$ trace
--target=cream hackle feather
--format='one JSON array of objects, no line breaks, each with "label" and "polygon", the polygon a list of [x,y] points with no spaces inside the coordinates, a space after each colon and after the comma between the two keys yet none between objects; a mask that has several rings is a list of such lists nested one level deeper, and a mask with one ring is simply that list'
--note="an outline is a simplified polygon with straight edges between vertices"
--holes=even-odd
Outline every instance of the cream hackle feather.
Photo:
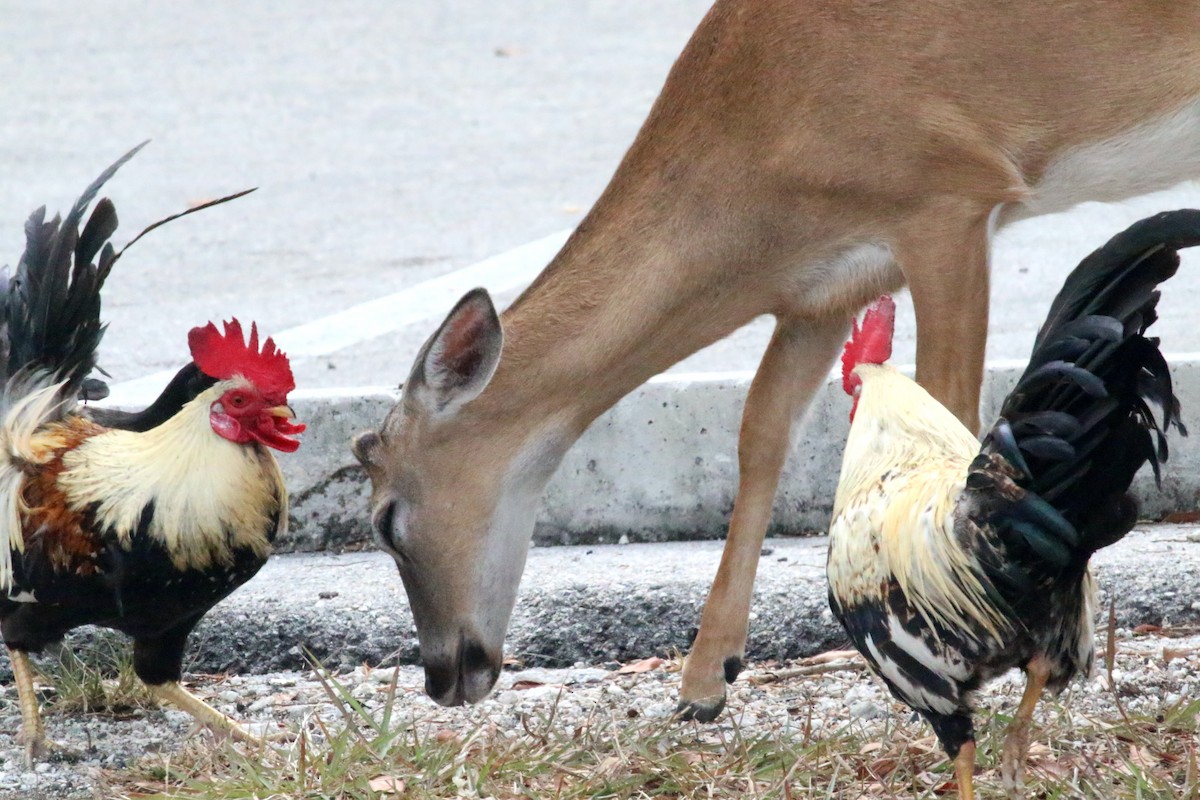
[{"label": "cream hackle feather", "polygon": [[14,585],[12,552],[24,552],[22,517],[27,510],[22,496],[27,467],[44,463],[53,455],[53,442],[47,440],[53,435],[40,430],[46,423],[60,415],[63,403],[60,395],[64,382],[35,387],[48,379],[44,373],[35,373],[24,378],[11,380],[5,391],[3,417],[0,421],[0,518],[8,529],[8,537],[0,537],[0,594],[9,595]]},{"label": "cream hackle feather", "polygon": [[956,539],[953,513],[970,465],[981,444],[962,423],[915,382],[888,365],[862,364],[854,369],[863,381],[855,418],[847,440],[831,529],[831,579],[840,598],[879,597],[886,577],[891,574],[912,605],[927,619],[968,633],[979,630],[1001,642],[1010,626],[989,598],[968,552]]},{"label": "cream hackle feather", "polygon": [[271,517],[278,512],[280,533],[286,528],[287,500],[283,479],[274,457],[264,449],[230,442],[214,433],[209,420],[210,406],[226,391],[249,382],[237,378],[216,384],[185,405],[174,417],[143,434],[115,429],[93,437],[63,456],[64,470],[57,482],[75,511],[94,507],[97,526],[111,530],[122,545],[128,548],[148,504],[155,504],[148,535],[163,544],[178,570],[232,564],[233,549],[248,547],[265,559],[270,548]]}]

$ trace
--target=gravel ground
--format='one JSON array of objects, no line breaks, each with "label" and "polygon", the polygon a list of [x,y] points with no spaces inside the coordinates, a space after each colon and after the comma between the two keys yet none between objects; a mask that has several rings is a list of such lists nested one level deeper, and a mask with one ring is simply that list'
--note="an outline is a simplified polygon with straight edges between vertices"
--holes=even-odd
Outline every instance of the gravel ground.
[{"label": "gravel ground", "polygon": [[[569,669],[518,669],[505,673],[495,694],[479,705],[465,709],[443,709],[423,697],[421,671],[409,666],[375,670],[361,668],[340,673],[339,681],[370,709],[382,708],[395,678],[405,723],[433,735],[463,735],[486,725],[520,736],[525,718],[546,716],[554,706],[553,724],[567,731],[585,721],[600,724],[632,718],[665,718],[673,711],[678,682],[677,662],[653,659],[636,664],[579,665]],[[46,716],[50,736],[82,751],[73,760],[42,763],[32,772],[22,769],[15,733],[20,724],[12,686],[0,692],[0,798],[37,799],[111,797],[119,790],[153,791],[155,786],[127,784],[122,771],[141,759],[162,759],[184,747],[197,747],[189,717],[174,709],[136,710],[117,716],[51,713]],[[766,728],[787,735],[809,725],[814,734],[853,722],[867,737],[911,716],[876,681],[853,669],[811,676],[789,677],[758,685],[755,679],[769,674],[784,675],[793,663],[756,664],[733,686],[730,709],[717,725],[697,729],[697,736],[720,736],[736,724],[744,736]],[[1200,635],[1194,627],[1181,636],[1118,630],[1115,681],[1127,711],[1153,713],[1187,698],[1200,697]],[[338,713],[311,672],[292,672],[233,677],[195,676],[193,688],[225,712],[247,721],[258,732],[293,729],[318,717],[333,727],[340,724]],[[1037,718],[1110,719],[1119,715],[1103,671],[1057,700],[1044,703]],[[1015,671],[985,688],[979,699],[980,709],[1012,712],[1019,698],[1022,682]],[[981,716],[980,729],[997,724]]]}]

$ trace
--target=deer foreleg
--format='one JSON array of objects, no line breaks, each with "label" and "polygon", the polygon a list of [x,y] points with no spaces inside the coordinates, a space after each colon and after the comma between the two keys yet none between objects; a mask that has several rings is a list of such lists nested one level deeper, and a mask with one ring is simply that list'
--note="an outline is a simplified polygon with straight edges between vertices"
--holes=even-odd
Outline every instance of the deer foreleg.
[{"label": "deer foreleg", "polygon": [[780,475],[790,448],[792,426],[807,408],[816,390],[825,382],[833,360],[848,334],[850,314],[817,323],[780,321],[749,390],[739,438],[739,488],[721,561],[703,612],[698,635],[684,666],[678,714],[686,719],[710,721],[719,714],[725,703],[725,682],[732,682],[742,668],[754,578]]}]

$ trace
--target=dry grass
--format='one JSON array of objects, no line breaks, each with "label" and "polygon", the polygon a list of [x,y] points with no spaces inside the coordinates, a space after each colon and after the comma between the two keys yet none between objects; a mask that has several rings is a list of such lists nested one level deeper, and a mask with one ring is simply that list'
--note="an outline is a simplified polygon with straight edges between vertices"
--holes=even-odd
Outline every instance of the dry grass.
[{"label": "dry grass", "polygon": [[[790,710],[794,724],[751,734],[735,723],[709,726],[628,717],[607,711],[568,725],[556,718],[556,706],[526,719],[518,732],[486,724],[468,731],[433,730],[398,721],[395,686],[380,712],[370,713],[340,683],[327,678],[327,691],[341,721],[336,726],[310,717],[298,739],[275,754],[246,754],[196,741],[168,760],[145,761],[134,773],[112,777],[112,796],[237,800],[288,798],[551,798],[559,800],[590,798],[932,798],[954,793],[951,768],[926,725],[898,712],[879,724],[852,723],[813,736],[802,693]],[[1042,706],[1031,752],[1028,796],[1041,798],[1200,799],[1200,699],[1188,699],[1151,713],[1106,719],[1087,719],[1052,701]],[[983,798],[999,796],[998,759],[1006,717],[981,713],[978,785]]]},{"label": "dry grass", "polygon": [[66,645],[57,648],[52,657],[42,657],[35,662],[35,669],[44,685],[45,710],[50,713],[103,713],[119,716],[135,709],[152,708],[158,705],[133,671],[131,646],[126,638],[111,631],[96,629],[91,637],[74,647]]},{"label": "dry grass", "polygon": [[[170,755],[149,755],[128,771],[105,774],[100,796],[116,798],[186,798],[190,800],[254,800],[340,798],[548,798],[559,800],[598,798],[934,798],[956,794],[951,768],[928,727],[897,704],[880,720],[824,723],[814,718],[823,680],[829,665],[774,670],[770,698],[777,714],[740,725],[735,702],[720,724],[707,726],[643,717],[620,701],[589,706],[587,716],[560,714],[558,700],[520,718],[520,725],[502,724],[477,713],[475,727],[414,718],[409,699],[392,682],[370,709],[355,697],[350,684],[318,670],[327,703],[292,726],[295,740],[260,753],[198,737]],[[1166,684],[1147,679],[1176,657],[1179,664],[1199,664],[1194,643],[1175,655],[1171,639],[1162,639],[1161,655],[1146,663],[1147,648],[1123,653],[1126,680],[1110,680],[1105,694],[1043,701],[1037,715],[1027,781],[1029,798],[1200,799],[1200,698],[1171,688],[1178,700],[1167,700]],[[124,716],[132,709],[155,705],[132,673],[128,644],[121,637],[101,635],[85,648],[42,661],[44,676],[54,688],[45,709],[50,713],[99,713]],[[1015,706],[1011,692],[984,698],[977,720],[980,738],[977,783],[981,798],[1001,797],[998,760],[1008,718],[999,710]],[[834,693],[869,677],[842,672]],[[674,693],[673,683],[660,674],[661,692]],[[1107,648],[1115,659],[1117,643],[1110,627]]]}]

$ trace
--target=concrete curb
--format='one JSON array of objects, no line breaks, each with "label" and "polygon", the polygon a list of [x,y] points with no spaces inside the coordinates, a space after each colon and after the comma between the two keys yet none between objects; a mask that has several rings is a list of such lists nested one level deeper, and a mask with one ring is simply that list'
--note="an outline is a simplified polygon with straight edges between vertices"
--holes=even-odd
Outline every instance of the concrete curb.
[{"label": "concrete curb", "polygon": [[[718,538],[723,536],[737,485],[736,442],[742,408],[752,372],[669,376],[652,379],[599,418],[568,453],[545,494],[535,537],[537,545]],[[300,391],[292,395],[299,417],[310,424],[305,444],[297,453],[280,458],[291,494],[291,530],[279,550],[336,550],[368,542],[366,477],[348,451],[348,442],[357,431],[377,427],[398,396],[393,390],[371,389]],[[771,532],[777,534],[823,531],[828,523],[848,424],[848,401],[833,379],[817,395],[806,424],[801,427],[781,481]],[[1143,499],[1144,518],[1200,508],[1200,438],[1171,437],[1171,459],[1164,469],[1162,491],[1156,490],[1149,472],[1140,475],[1134,487]],[[1169,359],[1186,421],[1200,413],[1200,357],[1190,354]],[[983,392],[984,419],[991,418],[1025,366],[1022,361],[989,364]]]}]

